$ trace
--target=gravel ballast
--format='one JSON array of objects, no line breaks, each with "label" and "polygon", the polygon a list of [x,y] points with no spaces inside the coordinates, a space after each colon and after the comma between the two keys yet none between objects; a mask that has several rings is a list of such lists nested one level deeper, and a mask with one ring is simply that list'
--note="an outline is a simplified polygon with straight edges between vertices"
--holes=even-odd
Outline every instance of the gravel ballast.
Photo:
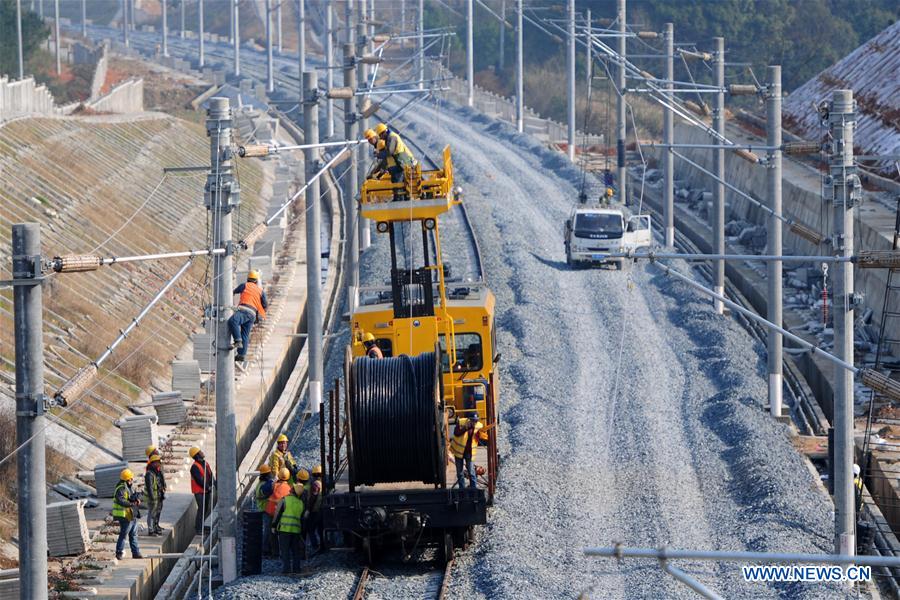
[{"label": "gravel ballast", "polygon": [[[663,572],[656,561],[616,561],[584,557],[584,547],[613,545],[718,550],[831,552],[832,505],[791,443],[787,427],[772,420],[762,407],[767,395],[763,351],[732,318],[715,316],[709,302],[651,265],[626,265],[625,271],[566,268],[561,228],[581,184],[581,173],[562,156],[496,122],[466,109],[421,107],[403,129],[436,156],[446,142],[452,143],[457,176],[480,242],[488,282],[496,295],[501,360],[501,476],[496,502],[473,547],[457,556],[449,596],[460,598],[578,597],[583,591],[593,598],[695,598],[694,593]],[[819,584],[768,584],[743,582],[739,564],[675,562],[724,597],[831,598],[845,595],[835,586]],[[347,594],[358,572],[342,558],[300,580],[263,577],[245,579],[219,593],[221,597],[282,597],[252,595],[262,586],[317,597]],[[419,597],[428,576],[388,570],[376,583],[378,598]],[[387,249],[381,236],[373,235],[374,246],[362,257],[363,283],[382,283],[386,275]],[[318,463],[316,434],[307,426],[293,446],[306,464]],[[444,235],[445,256],[460,255],[464,236],[447,228]],[[331,351],[325,380],[339,376],[342,352]],[[346,343],[347,329],[342,328],[335,349]]]}]

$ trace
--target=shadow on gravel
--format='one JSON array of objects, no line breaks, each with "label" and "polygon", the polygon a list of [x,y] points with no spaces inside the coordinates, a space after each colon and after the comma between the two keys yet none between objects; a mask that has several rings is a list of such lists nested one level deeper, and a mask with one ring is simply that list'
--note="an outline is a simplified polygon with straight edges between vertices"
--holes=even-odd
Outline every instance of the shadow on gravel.
[{"label": "shadow on gravel", "polygon": [[539,262],[544,265],[551,268],[562,271],[570,270],[574,270],[573,268],[566,264],[564,260],[560,261],[551,260],[533,252],[530,252],[531,256],[535,258]]}]

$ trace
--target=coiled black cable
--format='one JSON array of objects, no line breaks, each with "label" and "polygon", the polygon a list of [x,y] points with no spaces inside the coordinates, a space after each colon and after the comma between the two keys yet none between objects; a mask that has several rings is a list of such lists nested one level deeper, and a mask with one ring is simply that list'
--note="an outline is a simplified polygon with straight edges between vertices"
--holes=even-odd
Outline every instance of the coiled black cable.
[{"label": "coiled black cable", "polygon": [[349,422],[352,453],[350,464],[350,478],[353,485],[373,485],[379,483],[416,481],[443,487],[446,483],[446,447],[440,402],[438,354],[431,352],[414,357],[402,356],[382,359],[356,358],[351,365],[350,374]]}]

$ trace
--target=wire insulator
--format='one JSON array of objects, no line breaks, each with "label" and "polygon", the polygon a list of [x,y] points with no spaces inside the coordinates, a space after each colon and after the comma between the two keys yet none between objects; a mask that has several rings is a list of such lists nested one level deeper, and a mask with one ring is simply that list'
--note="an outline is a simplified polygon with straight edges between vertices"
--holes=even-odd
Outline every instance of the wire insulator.
[{"label": "wire insulator", "polygon": [[805,141],[801,142],[787,142],[782,145],[782,149],[783,153],[789,155],[812,154],[818,154],[821,150],[821,144],[814,142],[808,142]]},{"label": "wire insulator", "polygon": [[357,58],[357,62],[364,64],[368,64],[370,65],[374,64],[378,64],[384,61],[383,57],[376,55],[364,55]]},{"label": "wire insulator", "polygon": [[372,41],[375,43],[383,43],[389,41],[392,37],[388,34],[377,34],[372,37]]},{"label": "wire insulator", "polygon": [[685,108],[699,115],[705,116],[704,110],[702,109],[700,105],[693,101],[689,100],[685,100],[684,103]]},{"label": "wire insulator", "polygon": [[243,238],[242,243],[249,248],[253,246],[258,239],[266,232],[267,228],[266,223],[259,223]]},{"label": "wire insulator", "polygon": [[245,158],[254,157],[263,157],[268,156],[270,152],[270,148],[265,145],[248,145],[246,146],[240,146],[238,150],[238,155]]},{"label": "wire insulator", "polygon": [[643,39],[656,39],[659,37],[659,33],[654,31],[639,31],[637,34],[638,38]]},{"label": "wire insulator", "polygon": [[440,386],[440,367],[438,354],[431,352],[414,357],[402,356],[382,359],[356,358],[351,365],[348,384],[349,402],[350,485],[372,485],[383,483],[415,481],[446,486],[446,452]]},{"label": "wire insulator", "polygon": [[647,71],[641,69],[640,74],[641,76],[649,80],[655,80],[656,78],[655,76]]},{"label": "wire insulator", "polygon": [[755,95],[761,91],[757,86],[750,84],[729,84],[727,88],[729,95],[735,96],[746,95]]},{"label": "wire insulator", "polygon": [[346,99],[348,100],[354,98],[354,90],[349,87],[338,87],[328,90],[327,94],[326,94],[328,98],[333,99]]},{"label": "wire insulator", "polygon": [[745,160],[752,163],[757,164],[760,162],[759,156],[753,152],[748,150],[739,148],[734,150],[735,154]]},{"label": "wire insulator", "polygon": [[825,239],[823,234],[803,224],[794,222],[789,225],[790,231],[802,238],[816,245],[821,244]]},{"label": "wire insulator", "polygon": [[871,388],[875,392],[895,401],[900,401],[900,382],[892,379],[888,376],[869,368],[863,368],[858,373],[863,384]]},{"label": "wire insulator", "polygon": [[886,268],[891,269],[896,268],[900,268],[900,252],[892,251],[873,251],[862,251],[858,252],[855,261],[858,267],[863,268]]},{"label": "wire insulator", "polygon": [[94,255],[66,255],[59,257],[54,257],[52,263],[54,271],[62,273],[69,272],[83,272],[97,270],[101,265],[101,257]]},{"label": "wire insulator", "polygon": [[64,383],[54,395],[55,401],[61,406],[66,406],[68,402],[83,393],[96,375],[98,371],[97,366],[93,363],[81,368],[74,376]]}]

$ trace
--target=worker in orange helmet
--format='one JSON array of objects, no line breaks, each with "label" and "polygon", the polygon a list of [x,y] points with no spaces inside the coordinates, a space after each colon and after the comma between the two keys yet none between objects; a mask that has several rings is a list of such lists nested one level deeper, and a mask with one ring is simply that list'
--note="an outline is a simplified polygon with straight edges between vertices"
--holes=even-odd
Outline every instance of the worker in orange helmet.
[{"label": "worker in orange helmet", "polygon": [[228,321],[229,327],[237,353],[234,361],[243,362],[246,358],[246,354],[248,349],[251,330],[255,323],[264,319],[268,305],[267,298],[260,282],[260,272],[252,269],[247,276],[247,282],[236,287],[232,293],[240,295],[237,308]]}]

